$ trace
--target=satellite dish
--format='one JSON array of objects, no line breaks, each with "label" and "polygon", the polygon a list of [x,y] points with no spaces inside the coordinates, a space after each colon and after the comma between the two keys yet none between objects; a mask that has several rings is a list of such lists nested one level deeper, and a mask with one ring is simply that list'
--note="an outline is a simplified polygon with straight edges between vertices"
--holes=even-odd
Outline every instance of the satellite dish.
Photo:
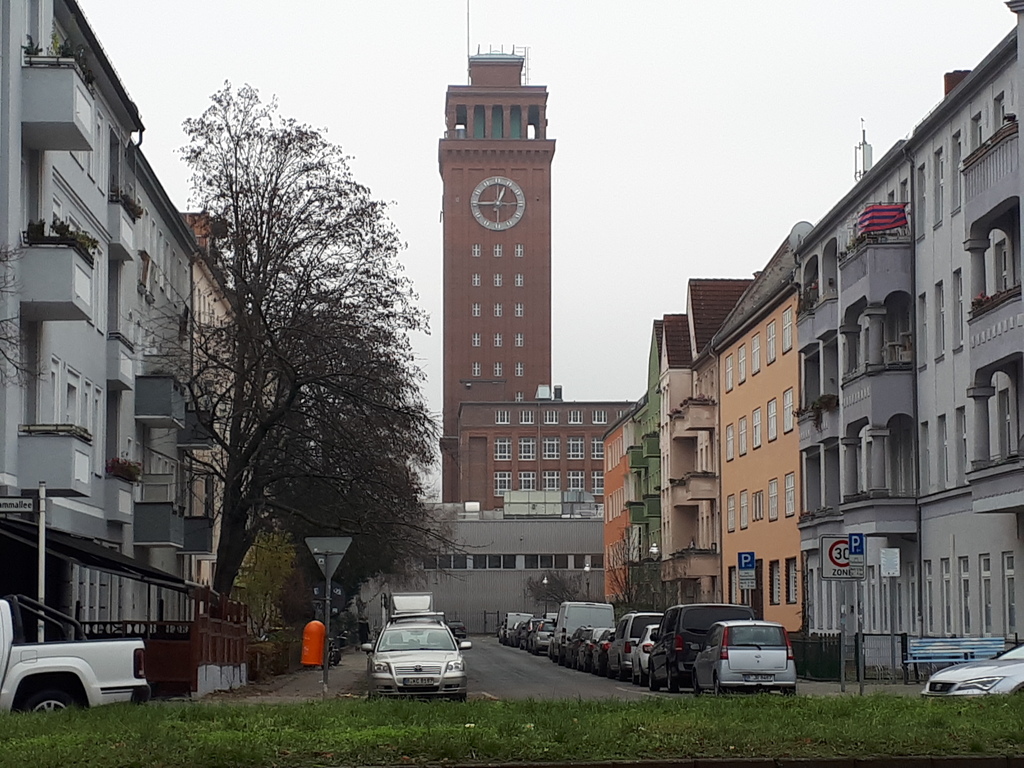
[{"label": "satellite dish", "polygon": [[791,251],[795,253],[798,250],[804,239],[812,230],[813,226],[810,222],[804,221],[800,221],[793,226],[788,237],[788,244]]}]

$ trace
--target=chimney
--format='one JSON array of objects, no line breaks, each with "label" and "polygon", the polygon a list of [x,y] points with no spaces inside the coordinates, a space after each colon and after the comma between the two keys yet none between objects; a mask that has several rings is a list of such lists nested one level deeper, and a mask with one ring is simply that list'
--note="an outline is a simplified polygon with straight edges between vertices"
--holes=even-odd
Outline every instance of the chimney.
[{"label": "chimney", "polygon": [[562,385],[554,385],[553,390],[553,400],[560,402],[562,399]]},{"label": "chimney", "polygon": [[944,97],[949,95],[967,76],[971,74],[971,70],[955,70],[944,75]]}]

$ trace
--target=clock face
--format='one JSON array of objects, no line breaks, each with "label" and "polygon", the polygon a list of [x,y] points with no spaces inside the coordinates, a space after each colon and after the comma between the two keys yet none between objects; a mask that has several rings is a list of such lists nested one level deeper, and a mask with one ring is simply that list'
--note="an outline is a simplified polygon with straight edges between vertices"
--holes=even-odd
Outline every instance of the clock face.
[{"label": "clock face", "polygon": [[525,209],[525,197],[522,190],[518,184],[507,178],[496,176],[485,179],[478,184],[472,193],[470,202],[472,214],[479,224],[491,230],[500,231],[506,230],[516,225],[523,216]]}]

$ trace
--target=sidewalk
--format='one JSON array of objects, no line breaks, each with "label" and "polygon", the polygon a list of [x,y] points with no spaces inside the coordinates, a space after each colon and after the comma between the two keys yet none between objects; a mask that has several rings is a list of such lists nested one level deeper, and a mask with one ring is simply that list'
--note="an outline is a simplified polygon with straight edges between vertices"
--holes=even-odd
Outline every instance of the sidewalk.
[{"label": "sidewalk", "polygon": [[[323,698],[323,671],[318,667],[309,667],[230,691],[223,691],[210,694],[199,700],[205,703],[266,703],[271,704],[319,701]],[[365,696],[366,688],[365,684],[366,666],[365,655],[357,649],[347,649],[343,651],[341,664],[329,669],[328,680],[328,698],[361,698]]]}]

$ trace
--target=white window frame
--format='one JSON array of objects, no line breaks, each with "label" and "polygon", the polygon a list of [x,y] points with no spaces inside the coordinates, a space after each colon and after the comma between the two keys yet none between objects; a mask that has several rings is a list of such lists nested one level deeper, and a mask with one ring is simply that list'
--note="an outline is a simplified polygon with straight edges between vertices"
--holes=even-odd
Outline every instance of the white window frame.
[{"label": "white window frame", "polygon": [[516,377],[522,377],[524,374],[524,364],[521,362],[516,362],[514,372]]},{"label": "white window frame", "polygon": [[510,424],[510,410],[499,409],[495,411],[495,425],[506,425]]},{"label": "white window frame", "polygon": [[746,348],[745,344],[741,344],[737,351],[737,384],[743,384],[746,380]]},{"label": "white window frame", "polygon": [[471,250],[472,257],[477,258],[481,256],[481,244],[473,244]]},{"label": "white window frame", "polygon": [[586,458],[585,453],[585,438],[581,436],[572,436],[567,438],[567,445],[566,458],[569,460],[583,460]]},{"label": "white window frame", "polygon": [[493,276],[493,287],[503,287],[503,277],[502,273],[495,273]]},{"label": "white window frame", "polygon": [[766,327],[766,363],[770,365],[776,360],[776,320],[771,320]]},{"label": "white window frame", "polygon": [[583,421],[582,410],[569,410],[568,412],[567,423],[570,425],[582,425]]},{"label": "white window frame", "polygon": [[751,504],[751,513],[752,521],[760,521],[764,519],[764,490],[759,490],[752,493]]},{"label": "white window frame", "polygon": [[769,480],[768,489],[768,520],[771,522],[778,520],[779,515],[778,492],[778,478],[773,478]]},{"label": "white window frame", "polygon": [[733,354],[726,355],[725,364],[725,388],[727,392],[732,391],[733,387]]},{"label": "white window frame", "polygon": [[727,498],[727,530],[733,533],[736,529],[736,499],[735,495],[729,495]]},{"label": "white window frame", "polygon": [[495,244],[493,247],[493,254],[494,258],[501,258],[503,254],[503,248],[502,244]]},{"label": "white window frame", "polygon": [[749,526],[749,495],[747,490],[742,490],[740,493],[740,530],[747,529]]},{"label": "white window frame", "polygon": [[471,306],[471,315],[474,317],[481,317],[481,307],[480,303],[473,303]]},{"label": "white window frame", "polygon": [[560,439],[557,437],[544,437],[542,444],[542,458],[545,460],[559,460],[561,457],[561,452]]},{"label": "white window frame", "polygon": [[523,244],[515,244],[514,249],[514,256],[517,258],[522,258],[524,255],[524,248]]},{"label": "white window frame", "polygon": [[752,416],[752,448],[757,449],[761,447],[762,443],[762,419],[761,408],[760,407],[753,409]]},{"label": "white window frame", "polygon": [[481,364],[478,362],[473,362],[471,365],[471,375],[474,377],[480,377],[481,373]]},{"label": "white window frame", "polygon": [[521,273],[516,273],[514,279],[514,287],[524,287],[524,275]]},{"label": "white window frame", "polygon": [[605,456],[604,443],[602,437],[592,437],[591,442],[591,459],[598,460],[603,460]]},{"label": "white window frame", "polygon": [[559,414],[558,410],[548,409],[544,411],[544,419],[543,423],[546,425],[557,425],[559,422]]},{"label": "white window frame", "polygon": [[543,484],[542,489],[545,491],[561,491],[561,478],[559,470],[543,470]]},{"label": "white window frame", "polygon": [[531,425],[535,423],[535,412],[531,409],[524,409],[520,411],[520,416],[519,423],[522,425]]},{"label": "white window frame", "polygon": [[782,352],[785,353],[791,350],[793,346],[793,311],[791,307],[787,307],[783,312],[782,319]]},{"label": "white window frame", "polygon": [[519,490],[526,491],[533,491],[537,490],[536,477],[536,471],[521,471],[519,474]]},{"label": "white window frame", "polygon": [[524,317],[525,311],[523,303],[515,303],[514,308],[514,316],[519,318]]},{"label": "white window frame", "polygon": [[503,347],[503,337],[501,333],[495,333],[493,341],[494,347]]},{"label": "white window frame", "polygon": [[790,433],[794,428],[794,410],[793,406],[794,398],[794,390],[791,388],[784,391],[783,396],[783,433]]},{"label": "white window frame", "polygon": [[481,347],[481,333],[473,333],[471,337],[471,347]]},{"label": "white window frame", "polygon": [[592,413],[592,424],[598,425],[602,425],[607,423],[607,415],[605,410],[594,410]]},{"label": "white window frame", "polygon": [[503,317],[503,307],[501,303],[495,303],[493,309],[494,317]]},{"label": "white window frame", "polygon": [[495,362],[493,365],[493,374],[495,378],[501,378],[503,375],[503,364],[500,362]]},{"label": "white window frame", "polygon": [[591,493],[597,495],[604,495],[604,473],[600,470],[593,470],[591,473]]},{"label": "white window frame", "polygon": [[734,427],[733,423],[726,426],[726,461],[733,461],[735,457]]},{"label": "white window frame", "polygon": [[514,338],[514,346],[520,348],[524,346],[524,333],[515,333]]},{"label": "white window frame", "polygon": [[742,456],[746,455],[748,446],[747,441],[747,419],[745,415],[738,418],[737,435],[737,443],[738,455]]},{"label": "white window frame", "polygon": [[537,453],[536,438],[532,437],[526,437],[520,436],[518,439],[518,459],[521,461],[532,461],[536,460]]},{"label": "white window frame", "polygon": [[494,472],[494,496],[499,497],[503,496],[505,492],[511,491],[512,480],[511,475],[511,471],[504,470]]},{"label": "white window frame", "polygon": [[474,287],[479,287],[481,284],[481,277],[479,273],[473,273],[471,277],[471,285]]},{"label": "white window frame", "polygon": [[778,428],[777,417],[778,403],[777,398],[771,398],[767,404],[767,436],[770,443],[778,438]]},{"label": "white window frame", "polygon": [[567,482],[566,491],[578,491],[583,492],[586,490],[585,485],[585,470],[567,470]]},{"label": "white window frame", "polygon": [[497,437],[494,441],[494,461],[512,461],[512,446],[510,437]]},{"label": "white window frame", "polygon": [[755,333],[751,340],[751,355],[750,359],[751,375],[756,375],[761,370],[760,355],[760,333]]}]

